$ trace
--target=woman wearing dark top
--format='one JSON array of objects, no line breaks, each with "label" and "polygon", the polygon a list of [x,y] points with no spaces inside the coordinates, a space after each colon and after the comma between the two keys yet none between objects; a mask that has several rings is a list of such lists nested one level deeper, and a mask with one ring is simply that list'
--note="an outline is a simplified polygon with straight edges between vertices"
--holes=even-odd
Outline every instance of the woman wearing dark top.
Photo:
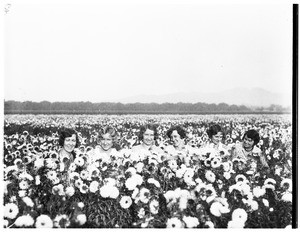
[{"label": "woman wearing dark top", "polygon": [[63,168],[62,172],[66,172],[63,176],[62,178],[66,181],[68,182],[68,173],[70,165],[74,160],[75,158],[75,154],[74,149],[78,147],[80,142],[77,134],[75,130],[71,129],[66,129],[62,131],[61,131],[59,139],[59,144],[61,148],[58,153],[59,155],[59,159],[62,166],[63,164]]},{"label": "woman wearing dark top", "polygon": [[259,143],[260,139],[259,133],[255,130],[251,129],[252,130],[249,130],[244,134],[242,139],[242,143],[238,143],[233,151],[232,159],[240,159],[244,161],[246,163],[251,164],[251,168],[253,172],[260,171],[259,168],[269,168],[269,166],[266,159],[264,154],[262,153],[261,149],[256,146]]}]

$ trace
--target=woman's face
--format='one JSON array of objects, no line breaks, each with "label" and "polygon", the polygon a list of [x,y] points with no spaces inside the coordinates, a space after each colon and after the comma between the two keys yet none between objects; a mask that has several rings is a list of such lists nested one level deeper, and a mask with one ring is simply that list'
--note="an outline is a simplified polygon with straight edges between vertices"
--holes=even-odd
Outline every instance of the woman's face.
[{"label": "woman's face", "polygon": [[105,151],[107,151],[112,148],[113,144],[113,140],[110,134],[107,133],[107,134],[102,135],[102,138],[100,140],[100,144],[101,148]]},{"label": "woman's face", "polygon": [[74,133],[71,137],[67,137],[65,138],[63,147],[64,149],[65,150],[70,153],[71,152],[73,151],[76,145],[76,136]]},{"label": "woman's face", "polygon": [[184,139],[182,139],[178,133],[178,131],[176,130],[174,130],[171,135],[170,138],[173,143],[173,145],[175,148],[180,147],[184,145]]},{"label": "woman's face", "polygon": [[143,143],[148,146],[150,146],[154,144],[154,131],[149,129],[148,129],[144,132],[143,137]]},{"label": "woman's face", "polygon": [[222,132],[218,132],[217,134],[213,135],[212,136],[212,142],[216,145],[218,145],[222,140],[223,135]]},{"label": "woman's face", "polygon": [[246,136],[245,135],[243,142],[243,146],[245,149],[249,149],[253,147],[254,145],[254,140],[250,138],[249,138]]}]

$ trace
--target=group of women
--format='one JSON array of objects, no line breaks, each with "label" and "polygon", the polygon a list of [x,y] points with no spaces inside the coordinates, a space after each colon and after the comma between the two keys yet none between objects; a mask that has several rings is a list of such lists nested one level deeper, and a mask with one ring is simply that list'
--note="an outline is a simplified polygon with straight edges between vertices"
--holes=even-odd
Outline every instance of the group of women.
[{"label": "group of women", "polygon": [[[206,131],[210,141],[199,149],[214,149],[221,156],[226,156],[227,160],[239,159],[244,161],[245,163],[250,160],[258,164],[257,167],[266,168],[268,169],[268,164],[264,155],[256,145],[259,143],[260,139],[259,133],[252,129],[245,132],[240,143],[235,144],[233,148],[229,148],[224,144],[222,142],[224,134],[220,125],[214,124]],[[148,155],[155,154],[166,154],[167,159],[180,159],[186,162],[188,158],[187,154],[191,148],[186,142],[186,133],[182,126],[174,126],[169,129],[166,134],[170,141],[170,144],[163,147],[157,146],[156,141],[158,137],[157,126],[152,124],[148,124],[141,127],[139,131],[137,144],[134,144],[131,148],[133,152],[138,152],[147,153]],[[98,141],[98,145],[89,153],[88,162],[92,162],[101,158],[117,154],[118,152],[114,146],[118,136],[117,130],[110,126],[106,126],[99,131]],[[73,150],[79,146],[79,137],[75,130],[67,129],[61,132],[59,140],[59,144],[61,148],[59,152],[60,161],[64,163],[67,170],[77,154]],[[222,151],[230,151],[225,153],[219,152]]]}]

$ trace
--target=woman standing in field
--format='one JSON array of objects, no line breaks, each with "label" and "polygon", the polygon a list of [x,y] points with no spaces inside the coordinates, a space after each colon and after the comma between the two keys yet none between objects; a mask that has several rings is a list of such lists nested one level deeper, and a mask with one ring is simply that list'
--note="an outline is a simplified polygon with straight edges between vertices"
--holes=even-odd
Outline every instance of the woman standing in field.
[{"label": "woman standing in field", "polygon": [[243,135],[242,142],[237,144],[234,149],[233,152],[232,156],[233,162],[235,158],[236,159],[242,160],[247,166],[251,166],[251,170],[254,171],[261,171],[258,169],[269,168],[269,166],[264,155],[260,149],[256,146],[260,140],[260,138],[259,134],[256,130],[250,129],[252,130],[249,130]]},{"label": "woman standing in field", "polygon": [[101,128],[99,132],[98,139],[98,144],[93,151],[89,153],[89,163],[93,163],[98,160],[104,161],[105,162],[109,162],[110,158],[113,157],[117,156],[117,150],[113,147],[117,138],[117,132],[113,127],[109,126],[104,126],[106,127]]},{"label": "woman standing in field", "polygon": [[164,151],[155,144],[156,142],[157,136],[158,138],[157,126],[153,124],[147,124],[143,126],[140,129],[138,137],[140,144],[132,147],[132,151],[134,152],[138,152],[149,153],[148,155],[152,154],[156,154],[164,153]]},{"label": "woman standing in field", "polygon": [[228,149],[226,145],[222,143],[224,133],[220,125],[216,124],[212,124],[207,131],[207,134],[209,138],[209,142],[202,147],[201,149],[210,149],[214,151],[222,158],[228,158],[230,154],[229,155]]},{"label": "woman standing in field", "polygon": [[68,184],[68,174],[70,165],[74,160],[76,155],[74,151],[74,149],[78,147],[80,142],[79,141],[78,135],[75,130],[71,129],[66,129],[62,131],[61,131],[59,139],[59,144],[61,148],[58,153],[59,155],[59,159],[62,169],[61,167],[62,172],[66,172],[62,177]]},{"label": "woman standing in field", "polygon": [[171,160],[174,159],[179,159],[188,165],[189,162],[191,157],[190,156],[194,154],[192,147],[186,144],[186,131],[180,126],[173,126],[167,131],[167,135],[170,140],[171,144],[165,147],[165,152],[166,152],[168,156],[167,158]]}]

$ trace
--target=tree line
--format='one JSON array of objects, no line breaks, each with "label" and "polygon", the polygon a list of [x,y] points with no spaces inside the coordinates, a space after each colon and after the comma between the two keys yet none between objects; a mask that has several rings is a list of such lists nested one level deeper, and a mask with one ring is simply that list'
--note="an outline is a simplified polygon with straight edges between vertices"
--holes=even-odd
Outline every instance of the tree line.
[{"label": "tree line", "polygon": [[241,113],[264,112],[273,112],[282,113],[289,112],[289,109],[278,105],[272,105],[266,108],[262,107],[258,108],[250,108],[243,105],[238,106],[236,105],[229,105],[225,103],[214,104],[202,103],[160,103],[162,104],[154,103],[129,103],[125,104],[123,103],[103,102],[99,103],[85,102],[50,102],[46,101],[38,102],[26,101],[22,102],[18,101],[4,101],[4,114],[21,113],[92,113],[96,114],[115,113]]}]

